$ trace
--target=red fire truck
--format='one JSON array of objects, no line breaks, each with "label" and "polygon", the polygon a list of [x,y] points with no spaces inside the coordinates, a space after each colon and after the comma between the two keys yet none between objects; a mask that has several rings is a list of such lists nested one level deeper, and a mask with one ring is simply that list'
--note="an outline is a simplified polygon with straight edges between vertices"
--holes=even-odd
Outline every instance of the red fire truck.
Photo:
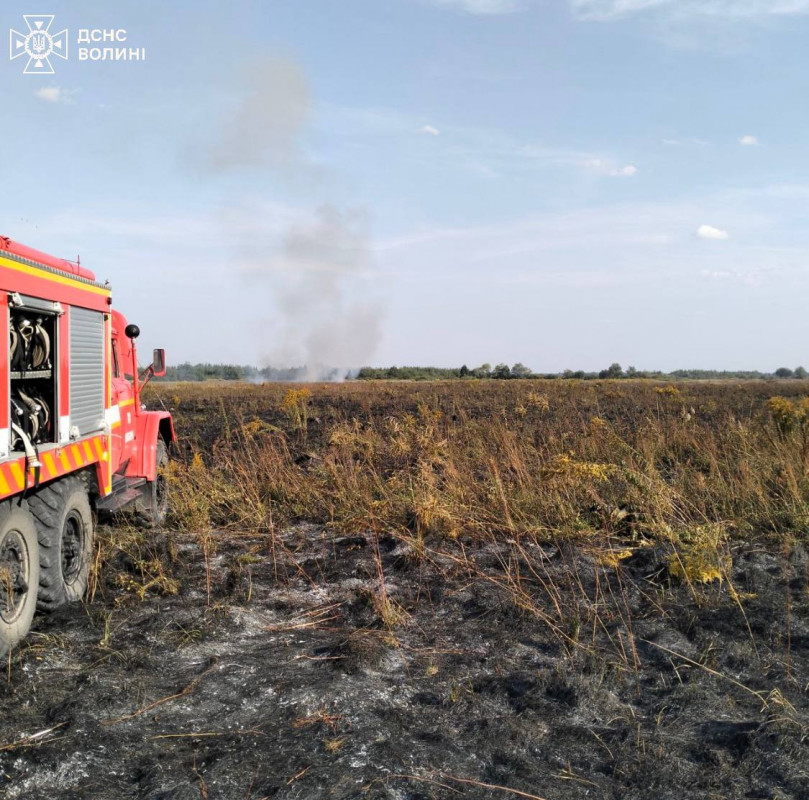
[{"label": "red fire truck", "polygon": [[49,611],[83,597],[92,557],[94,519],[99,515],[132,509],[146,525],[159,525],[166,515],[166,486],[160,468],[175,437],[171,415],[164,411],[148,411],[141,405],[140,390],[151,377],[165,374],[165,351],[155,350],[152,364],[139,375],[135,342],[140,330],[111,307],[111,290],[80,264],[55,258],[0,236],[0,334],[8,343],[8,358],[0,360],[0,656],[26,636],[36,610]]}]

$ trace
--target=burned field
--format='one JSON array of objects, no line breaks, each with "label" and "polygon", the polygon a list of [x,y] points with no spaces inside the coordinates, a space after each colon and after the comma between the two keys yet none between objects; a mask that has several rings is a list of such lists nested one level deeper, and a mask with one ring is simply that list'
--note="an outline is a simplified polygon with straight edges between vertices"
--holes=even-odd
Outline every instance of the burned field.
[{"label": "burned field", "polygon": [[87,603],[37,620],[33,635],[12,655],[3,684],[0,777],[6,797],[149,798],[649,798],[799,798],[809,796],[809,588],[806,384],[664,385],[628,383],[515,382],[291,387],[159,386],[151,400],[174,408],[183,440],[169,476],[174,492],[173,518],[166,530],[146,533],[125,524],[99,529],[96,573]]}]

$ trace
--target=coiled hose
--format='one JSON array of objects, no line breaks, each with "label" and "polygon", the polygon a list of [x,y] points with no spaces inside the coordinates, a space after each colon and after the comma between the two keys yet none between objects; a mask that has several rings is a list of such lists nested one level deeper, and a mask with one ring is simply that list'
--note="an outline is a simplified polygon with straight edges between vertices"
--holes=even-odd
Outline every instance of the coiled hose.
[{"label": "coiled hose", "polygon": [[9,360],[12,370],[21,371],[37,370],[50,367],[51,339],[40,318],[33,320],[24,317],[12,322],[10,330]]}]

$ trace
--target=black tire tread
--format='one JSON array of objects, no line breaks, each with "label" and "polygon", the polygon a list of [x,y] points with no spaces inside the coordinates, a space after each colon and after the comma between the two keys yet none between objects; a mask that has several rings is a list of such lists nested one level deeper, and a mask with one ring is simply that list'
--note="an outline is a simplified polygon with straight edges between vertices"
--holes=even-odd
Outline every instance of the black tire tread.
[{"label": "black tire tread", "polygon": [[[165,521],[165,511],[161,517],[157,512],[155,508],[157,500],[154,484],[149,485],[149,502],[142,505],[136,512],[136,518],[139,524],[146,528],[152,529],[160,527]],[[168,462],[168,448],[164,439],[158,438],[155,456],[158,470]]]},{"label": "black tire tread", "polygon": [[[36,555],[38,547],[38,539],[36,525],[26,500],[14,498],[0,504],[0,527],[4,526],[8,517],[15,514],[22,515],[20,519],[21,527],[29,526],[28,534],[30,535],[33,552],[31,581],[34,585],[34,592],[29,610],[28,617],[21,625],[17,622],[17,630],[7,632],[0,632],[0,659],[4,659],[8,653],[28,632],[34,612],[34,606],[36,602],[40,565]],[[12,640],[7,639],[10,634]]]},{"label": "black tire tread", "polygon": [[[85,510],[90,523],[90,534],[92,538],[92,518],[85,485],[77,476],[69,476],[58,480],[42,488],[29,498],[29,506],[37,525],[40,554],[40,575],[38,605],[40,611],[50,612],[80,598],[69,596],[61,572],[61,563],[60,547],[62,530],[61,522],[65,506],[71,502],[86,506]],[[82,579],[85,586],[89,572],[89,558]]]}]

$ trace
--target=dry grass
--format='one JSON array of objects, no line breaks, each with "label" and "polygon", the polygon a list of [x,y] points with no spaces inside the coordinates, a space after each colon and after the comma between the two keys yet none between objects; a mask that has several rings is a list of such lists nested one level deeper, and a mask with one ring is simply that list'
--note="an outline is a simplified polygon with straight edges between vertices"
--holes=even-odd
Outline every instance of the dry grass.
[{"label": "dry grass", "polygon": [[[809,514],[809,382],[656,384],[648,382],[456,382],[422,384],[386,383],[307,386],[202,384],[152,386],[149,401],[173,409],[181,440],[167,471],[172,487],[172,517],[166,529],[145,535],[134,527],[101,528],[90,596],[106,600],[89,657],[122,671],[169,662],[188,647],[181,664],[221,649],[254,658],[258,677],[272,664],[272,686],[292,686],[289,697],[311,697],[292,708],[286,699],[265,719],[315,747],[273,770],[302,792],[323,763],[345,765],[365,744],[367,718],[389,712],[367,686],[414,686],[408,719],[426,719],[423,730],[456,730],[458,719],[481,727],[481,743],[500,734],[480,721],[514,710],[513,741],[540,720],[556,718],[549,749],[580,753],[567,764],[554,756],[549,779],[582,790],[606,779],[591,757],[596,751],[608,754],[617,793],[665,771],[670,749],[680,766],[703,748],[700,737],[716,720],[721,737],[725,718],[751,748],[740,781],[770,771],[779,751],[800,765],[809,733],[806,715],[806,548]],[[111,734],[200,702],[215,683],[216,710],[230,679],[210,682],[183,670],[135,695],[104,722]],[[467,774],[468,762],[447,765],[439,758],[417,770],[409,748],[388,779],[425,783],[423,790],[536,797],[528,777],[515,788],[493,768]],[[164,720],[153,739],[225,738],[242,725],[206,729],[193,720],[177,727]],[[207,792],[208,763],[195,771],[201,795]],[[581,746],[569,731],[584,721]],[[408,742],[406,728],[394,728],[390,736]],[[360,688],[358,708],[347,692],[352,685]],[[725,781],[738,764],[726,755]],[[526,750],[528,764],[548,744]],[[9,736],[13,749],[35,743]],[[383,726],[400,715],[394,702]],[[159,607],[166,620],[148,627]],[[714,761],[705,760],[704,774],[716,773]]]},{"label": "dry grass", "polygon": [[[184,445],[171,470],[176,525],[203,535],[212,529],[273,531],[277,525],[299,520],[328,524],[342,531],[386,531],[410,537],[416,547],[426,539],[468,537],[620,537],[628,542],[663,539],[693,545],[695,539],[769,534],[802,536],[809,528],[809,446],[804,382],[657,385],[647,382],[458,382],[422,384],[377,383],[310,386],[307,390],[278,385],[182,384],[156,386],[161,401],[174,408]],[[780,390],[794,396],[770,399]]]},{"label": "dry grass", "polygon": [[[721,593],[736,606],[745,624],[744,596],[731,583],[733,539],[768,541],[785,553],[809,532],[809,403],[804,399],[809,383],[688,383],[675,386],[636,381],[457,381],[422,384],[392,383],[311,385],[307,390],[281,385],[177,384],[152,387],[153,398],[174,410],[182,441],[168,471],[172,490],[172,526],[196,537],[206,563],[208,606],[211,598],[211,564],[222,541],[245,533],[266,536],[277,580],[301,571],[283,527],[296,522],[314,522],[337,534],[364,534],[376,545],[377,577],[369,585],[368,601],[387,636],[409,624],[410,614],[388,591],[377,548],[381,536],[397,538],[407,557],[467,582],[485,582],[548,629],[569,655],[601,650],[616,669],[637,676],[640,664],[627,591],[621,577],[621,564],[644,546],[655,543],[670,553],[664,579],[687,586],[698,605]],[[176,591],[169,568],[162,572],[160,557],[123,543],[117,544],[118,562],[123,551],[133,597]],[[550,542],[559,553],[573,545],[590,560],[570,559],[571,569],[562,586],[542,550]],[[496,545],[498,567],[482,569],[471,552],[487,543]],[[249,564],[236,569],[249,597]],[[646,602],[655,609],[663,602],[650,591]]]}]

